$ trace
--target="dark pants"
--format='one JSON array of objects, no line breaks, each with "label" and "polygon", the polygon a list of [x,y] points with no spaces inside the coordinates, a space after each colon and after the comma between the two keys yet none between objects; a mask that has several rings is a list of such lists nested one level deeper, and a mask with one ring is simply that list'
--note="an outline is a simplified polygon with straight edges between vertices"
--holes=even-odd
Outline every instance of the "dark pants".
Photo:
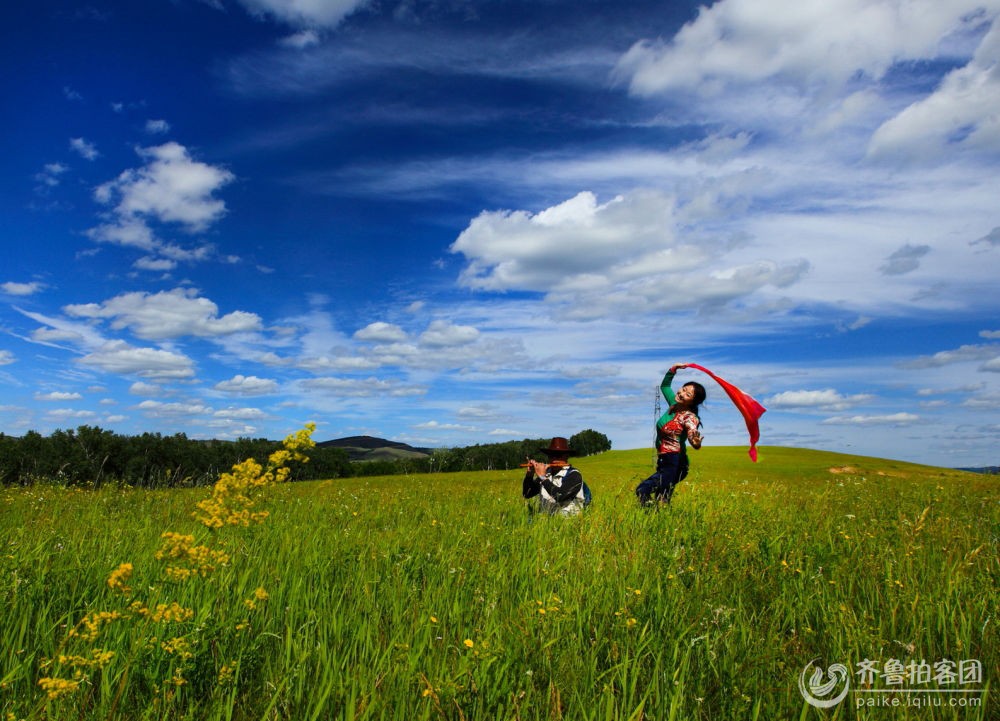
[{"label": "dark pants", "polygon": [[689,466],[686,454],[680,453],[665,453],[658,456],[656,471],[637,486],[635,493],[641,505],[646,506],[650,505],[657,501],[663,501],[669,503],[676,485],[687,475]]}]

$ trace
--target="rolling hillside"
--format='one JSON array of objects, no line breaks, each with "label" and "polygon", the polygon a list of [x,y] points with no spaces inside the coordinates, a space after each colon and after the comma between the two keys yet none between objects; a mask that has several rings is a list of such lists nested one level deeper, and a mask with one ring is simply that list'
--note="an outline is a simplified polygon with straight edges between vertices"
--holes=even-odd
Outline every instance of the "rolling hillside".
[{"label": "rolling hillside", "polygon": [[424,458],[431,454],[431,449],[411,447],[407,444],[370,436],[353,436],[316,443],[317,447],[333,447],[342,449],[346,451],[351,461],[357,461],[396,460],[404,458]]}]

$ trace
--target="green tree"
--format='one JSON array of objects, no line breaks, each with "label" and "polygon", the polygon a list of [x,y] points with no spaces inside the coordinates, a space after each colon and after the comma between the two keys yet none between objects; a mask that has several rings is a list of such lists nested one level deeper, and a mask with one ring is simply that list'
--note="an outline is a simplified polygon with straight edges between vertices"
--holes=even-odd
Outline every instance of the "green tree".
[{"label": "green tree", "polygon": [[592,429],[588,429],[573,435],[570,439],[570,446],[581,456],[587,456],[592,455],[610,450],[612,445],[607,436]]}]

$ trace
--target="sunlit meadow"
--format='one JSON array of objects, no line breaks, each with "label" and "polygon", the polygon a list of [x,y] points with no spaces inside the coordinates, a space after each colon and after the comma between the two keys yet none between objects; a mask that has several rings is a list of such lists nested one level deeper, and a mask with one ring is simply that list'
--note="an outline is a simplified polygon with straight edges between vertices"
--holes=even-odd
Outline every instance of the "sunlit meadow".
[{"label": "sunlit meadow", "polygon": [[[218,489],[73,491],[46,485],[0,490],[0,719],[740,719],[991,719],[1000,717],[1000,700],[993,698],[999,664],[1000,486],[994,477],[822,452],[764,447],[758,464],[749,463],[744,449],[706,448],[693,456],[693,475],[680,486],[671,507],[651,512],[638,510],[631,491],[653,464],[650,451],[612,452],[576,461],[594,491],[595,503],[582,518],[531,517],[520,497],[521,470],[258,485],[251,509],[219,505]],[[842,663],[852,669],[863,661],[976,659],[983,669],[978,703],[859,708],[854,694],[828,710],[806,704],[797,684],[805,665]],[[257,522],[207,522],[246,510]]]}]

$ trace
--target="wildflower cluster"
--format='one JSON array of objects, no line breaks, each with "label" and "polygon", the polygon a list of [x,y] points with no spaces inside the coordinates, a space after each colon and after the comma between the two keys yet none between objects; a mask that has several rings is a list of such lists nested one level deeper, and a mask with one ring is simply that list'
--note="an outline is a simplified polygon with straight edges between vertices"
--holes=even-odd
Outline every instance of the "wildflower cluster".
[{"label": "wildflower cluster", "polygon": [[[91,682],[91,675],[102,670],[116,657],[115,652],[94,646],[107,626],[116,621],[129,620],[147,630],[154,624],[156,629],[149,636],[137,627],[132,633],[141,640],[138,648],[165,654],[170,658],[168,684],[175,689],[186,684],[184,673],[196,651],[190,630],[184,631],[182,626],[194,620],[195,611],[176,602],[152,604],[136,600],[121,610],[89,612],[69,633],[54,658],[44,660],[41,667],[51,673],[39,679],[38,685],[50,701],[72,694]],[[308,461],[304,452],[315,445],[310,437],[316,426],[310,422],[304,429],[286,438],[282,449],[271,454],[265,468],[251,459],[235,465],[230,473],[222,474],[213,488],[211,497],[199,503],[195,518],[212,530],[226,526],[245,526],[260,522],[267,517],[267,511],[254,510],[259,492],[268,485],[288,480],[290,461]],[[168,531],[161,535],[161,547],[154,553],[157,560],[167,562],[164,572],[169,580],[182,581],[192,577],[204,577],[230,562],[229,553],[196,543],[194,535]],[[106,579],[108,588],[125,596],[132,594],[130,583],[134,568],[132,563],[121,563]],[[237,663],[225,663],[218,672],[219,684],[235,683]],[[260,586],[244,604],[250,612],[269,599],[267,591]],[[61,652],[66,646],[81,644],[89,646],[73,653]],[[246,617],[237,627],[238,632],[250,624]],[[172,690],[164,698],[172,698]],[[167,633],[166,628],[178,628]]]},{"label": "wildflower cluster", "polygon": [[131,588],[126,584],[133,572],[133,564],[129,563],[123,563],[108,576],[107,585],[114,590],[127,594],[131,592]]},{"label": "wildflower cluster", "polygon": [[308,423],[305,428],[287,437],[282,448],[269,455],[266,468],[252,458],[232,467],[232,472],[222,474],[213,487],[211,497],[196,504],[199,511],[194,514],[197,521],[210,528],[221,528],[228,525],[248,526],[266,519],[269,512],[255,510],[259,491],[269,485],[286,481],[291,471],[288,465],[291,461],[308,461],[304,451],[316,446],[310,435],[315,429],[315,423]]},{"label": "wildflower cluster", "polygon": [[156,560],[167,560],[172,562],[164,571],[169,580],[182,581],[195,575],[206,576],[215,570],[219,566],[227,564],[231,558],[226,552],[212,549],[204,545],[195,545],[193,535],[168,532],[161,534],[162,544],[155,554]]}]

